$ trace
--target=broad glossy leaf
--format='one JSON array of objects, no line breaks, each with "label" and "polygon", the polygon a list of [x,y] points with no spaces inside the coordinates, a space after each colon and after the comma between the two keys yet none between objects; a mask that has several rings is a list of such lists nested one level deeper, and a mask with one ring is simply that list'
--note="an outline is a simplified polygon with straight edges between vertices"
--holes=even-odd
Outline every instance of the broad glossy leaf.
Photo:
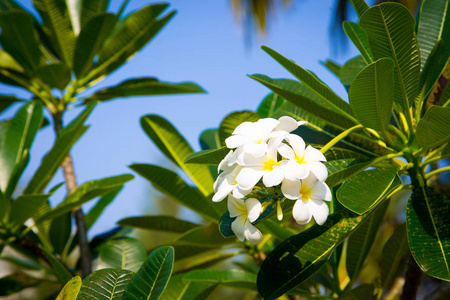
[{"label": "broad glossy leaf", "polygon": [[337,192],[336,197],[342,205],[348,209],[358,214],[364,214],[374,208],[383,200],[397,187],[402,184],[402,180],[398,177],[396,168],[379,168],[361,172],[352,177],[344,182]]},{"label": "broad glossy leaf", "polygon": [[268,233],[272,235],[275,238],[281,241],[282,241],[295,234],[290,230],[280,225],[279,222],[269,219],[263,222],[259,223],[259,224],[258,228],[264,233]]},{"label": "broad glossy leaf", "polygon": [[192,148],[180,133],[176,129],[172,124],[162,117],[155,115],[147,115],[141,118],[141,125],[146,133],[163,153],[184,171],[185,171],[194,182],[202,193],[206,196],[210,195],[213,191],[213,180],[208,168],[206,166],[189,164],[191,165],[186,165],[184,162],[188,156],[194,152]]},{"label": "broad glossy leaf", "polygon": [[[25,100],[23,100],[11,95],[0,95],[0,114],[9,107],[13,104],[17,102],[21,102]],[[1,56],[0,59],[1,61]]]},{"label": "broad glossy leaf", "polygon": [[214,283],[212,284],[219,283],[225,286],[235,288],[241,288],[254,290],[256,287],[256,275],[252,273],[241,270],[233,269],[226,270],[194,270],[184,275],[183,278],[186,281],[203,282]]},{"label": "broad glossy leaf", "polygon": [[257,280],[258,292],[265,299],[274,299],[294,288],[319,270],[327,261],[335,247],[341,243],[369,214],[359,216],[346,210],[341,210],[329,216],[325,224],[321,226],[317,224],[299,234],[291,237],[280,244],[270,253],[264,261],[259,272]]},{"label": "broad glossy leaf", "polygon": [[200,269],[208,269],[228,259],[243,253],[238,251],[230,253],[222,253],[214,250],[209,254],[204,254],[197,257],[192,257],[184,261],[180,265],[181,267],[174,269],[174,274],[179,274],[188,272],[193,270]]},{"label": "broad glossy leaf", "polygon": [[174,244],[191,245],[205,247],[215,247],[226,244],[232,242],[232,241],[228,239],[224,239],[224,238],[219,231],[217,224],[213,223],[203,226],[199,226],[190,230],[176,238],[173,242]]},{"label": "broad glossy leaf", "polygon": [[[74,72],[79,79],[84,75],[89,72],[92,67],[94,61],[94,57],[99,53],[106,39],[113,29],[117,21],[117,17],[116,15],[105,12],[94,16],[85,24],[84,24],[76,43],[74,58]],[[87,1],[88,2],[100,2],[95,0]],[[85,0],[82,5],[87,5]]]},{"label": "broad glossy leaf", "polygon": [[217,206],[215,206],[213,202],[209,200],[197,189],[188,185],[181,177],[174,172],[156,165],[144,164],[134,164],[129,167],[148,180],[159,190],[168,195],[178,202],[198,213],[207,219],[213,222],[217,222],[221,216]]},{"label": "broad glossy leaf", "polygon": [[256,112],[258,113],[261,118],[266,118],[273,117],[273,113],[286,101],[278,95],[273,93],[271,93],[263,99]]},{"label": "broad glossy leaf", "polygon": [[345,116],[352,118],[352,112],[350,106],[327,86],[314,75],[310,72],[297,65],[292,61],[284,57],[275,51],[267,47],[263,46],[262,49],[271,56],[286,69],[319,97],[336,109],[336,111]]},{"label": "broad glossy leaf", "polygon": [[49,238],[51,243],[53,247],[53,253],[61,254],[63,252],[66,245],[71,235],[72,231],[72,216],[70,211],[66,213],[61,215],[51,220],[51,224],[49,232]]},{"label": "broad glossy leaf", "polygon": [[367,35],[361,28],[358,24],[344,20],[343,24],[343,28],[346,34],[350,39],[359,51],[367,64],[373,63],[373,56],[371,52]]},{"label": "broad glossy leaf", "polygon": [[234,112],[226,116],[222,121],[219,128],[218,133],[219,138],[221,145],[225,146],[225,139],[232,135],[233,132],[237,126],[244,122],[257,122],[260,118],[258,114],[254,112],[250,111],[237,111],[239,112]]},{"label": "broad glossy leaf", "polygon": [[160,299],[169,300],[189,300],[194,299],[198,295],[200,295],[214,285],[210,283],[189,281],[185,281],[183,278],[184,274],[178,274],[180,275],[175,275],[171,277],[169,282]]},{"label": "broad glossy leaf", "polygon": [[347,248],[347,255],[346,266],[348,275],[352,281],[355,281],[371,248],[378,230],[384,218],[389,202],[387,201],[381,205],[361,223],[361,225],[352,233],[348,239]]},{"label": "broad glossy leaf", "polygon": [[406,256],[409,252],[409,250],[406,229],[406,224],[403,225],[396,229],[396,230],[385,244],[382,251],[381,270],[381,283],[384,288],[389,288],[399,270],[398,270],[401,265],[405,260]]},{"label": "broad glossy leaf", "polygon": [[391,59],[380,59],[364,68],[356,77],[349,90],[349,102],[358,120],[366,127],[374,129],[378,131],[385,132],[389,125],[391,117],[394,98],[394,65]]},{"label": "broad glossy leaf", "polygon": [[85,110],[63,129],[58,134],[51,150],[43,157],[41,164],[33,176],[28,185],[25,189],[24,193],[27,194],[42,193],[47,185],[53,177],[57,170],[59,168],[72,147],[84,133],[89,128],[83,125],[97,103],[93,103],[88,105]]},{"label": "broad glossy leaf", "polygon": [[134,176],[130,174],[125,174],[127,175],[122,175],[86,182],[80,186],[71,194],[67,197],[59,204],[54,208],[37,219],[36,222],[37,224],[46,220],[54,218],[71,210],[76,207],[80,206],[84,203],[95,198],[96,197],[101,196],[114,190],[120,187],[125,183],[130,180],[134,178]]},{"label": "broad glossy leaf", "polygon": [[164,216],[160,215],[158,216],[151,216],[129,217],[118,221],[118,225],[150,230],[178,233],[184,233],[194,228],[201,226],[187,221],[181,220],[171,216]]},{"label": "broad glossy leaf", "polygon": [[98,14],[106,12],[107,8],[110,1],[108,0],[92,0],[88,1],[82,1],[82,6],[80,19],[81,27],[83,28],[90,19]]},{"label": "broad glossy leaf", "polygon": [[162,247],[153,251],[141,268],[131,280],[123,295],[123,300],[134,299],[159,299],[165,288],[166,287],[172,272],[174,259],[174,251],[173,247]]},{"label": "broad glossy leaf", "polygon": [[99,269],[108,268],[112,268],[133,271],[131,272],[136,272],[141,266],[143,264],[147,257],[146,251],[143,245],[139,240],[132,238],[120,238],[118,239],[110,240],[105,243],[100,247],[99,252]]},{"label": "broad glossy leaf", "polygon": [[366,61],[364,60],[362,56],[356,56],[345,63],[341,69],[339,75],[339,77],[342,83],[346,88],[348,90],[352,84],[354,79],[355,79],[359,72],[364,69],[367,65]]},{"label": "broad glossy leaf", "polygon": [[114,71],[123,64],[135,54],[151,40],[173,16],[175,12],[172,12],[160,19],[156,18],[167,8],[168,4],[156,4],[146,6],[126,17],[123,25],[108,38],[100,51],[98,61],[94,70],[89,73],[82,83],[91,79],[106,75]]},{"label": "broad glossy leaf", "polygon": [[40,103],[32,101],[25,104],[16,114],[9,125],[4,137],[0,142],[0,189],[5,192],[7,188],[15,167],[22,159],[24,155],[30,148],[37,132],[40,127],[42,120],[42,106]]},{"label": "broad glossy leaf", "polygon": [[326,67],[335,75],[338,77],[339,77],[339,73],[342,66],[331,60],[326,60],[325,62],[321,62],[321,64],[322,64]]},{"label": "broad glossy leaf", "polygon": [[368,167],[371,163],[371,159],[363,158],[347,158],[343,159],[338,159],[338,160],[323,162],[327,168],[328,172],[328,177],[326,181],[327,185],[331,188],[350,178],[356,173],[362,171]]},{"label": "broad glossy leaf", "polygon": [[0,41],[3,49],[10,55],[25,69],[30,73],[36,70],[41,60],[41,52],[39,48],[39,42],[37,33],[34,28],[34,24],[36,21],[30,14],[18,9],[15,9],[4,12],[0,12],[0,24],[1,30]]},{"label": "broad glossy leaf", "polygon": [[121,190],[121,188],[119,188],[108,193],[101,197],[85,216],[86,230],[89,230],[97,220],[100,216],[106,207],[114,200],[117,195]]},{"label": "broad glossy leaf", "polygon": [[53,271],[58,278],[59,280],[62,284],[66,284],[68,282],[72,279],[72,275],[64,265],[47,250],[41,247],[40,247],[47,257],[52,267]]},{"label": "broad glossy leaf", "polygon": [[79,276],[75,276],[77,277],[74,277],[68,282],[66,284],[58,295],[56,299],[57,300],[76,300],[82,284],[82,280]]},{"label": "broad glossy leaf", "polygon": [[[443,39],[447,42],[450,42],[450,8],[447,0],[424,0],[420,7],[420,14],[417,29],[417,37],[421,58],[421,69],[423,69],[433,48],[439,39]],[[446,47],[444,57],[444,61],[447,61],[450,54],[450,47]]]},{"label": "broad glossy leaf", "polygon": [[124,81],[117,85],[112,87],[108,87],[97,92],[84,100],[89,101],[95,100],[104,101],[116,98],[120,98],[136,96],[144,96],[167,95],[179,94],[200,93],[206,93],[201,87],[194,83],[189,82],[173,83],[162,82],[155,78],[149,78],[137,78]]},{"label": "broad glossy leaf", "polygon": [[132,277],[135,276],[133,272],[127,270],[109,269],[102,269],[91,274],[83,280],[82,286],[77,298],[77,300],[105,299],[116,300],[122,299],[123,294]]},{"label": "broad glossy leaf", "polygon": [[56,88],[60,90],[64,90],[71,79],[71,75],[69,70],[65,64],[61,63],[56,63],[52,64],[39,66],[37,70],[37,74],[40,79],[52,88]]},{"label": "broad glossy leaf", "polygon": [[217,129],[209,129],[202,132],[199,139],[200,139],[200,145],[202,149],[202,150],[217,149],[221,147]]},{"label": "broad glossy leaf", "polygon": [[369,39],[369,43],[375,60],[382,58],[389,58],[393,60],[395,68],[394,84],[395,86],[395,100],[398,106],[406,110],[413,104],[414,100],[418,93],[418,87],[420,72],[420,56],[417,42],[414,30],[414,19],[409,12],[403,5],[396,3],[384,3],[375,6],[367,10],[361,18],[360,25],[367,34]]},{"label": "broad glossy leaf", "polygon": [[450,107],[446,107],[432,106],[426,112],[423,118],[419,123],[417,127],[417,140],[420,146],[426,149],[430,149],[441,145],[449,141],[450,137]]},{"label": "broad glossy leaf", "polygon": [[213,166],[218,166],[219,164],[231,150],[224,146],[219,149],[207,150],[203,150],[192,154],[187,157],[185,161],[186,164],[203,164]]},{"label": "broad glossy leaf", "polygon": [[421,269],[427,274],[433,277],[443,280],[450,281],[450,199],[446,196],[430,187],[426,186],[414,187],[413,193],[408,202],[406,210],[406,220],[408,235],[408,241],[411,252],[415,260]]},{"label": "broad glossy leaf", "polygon": [[76,38],[73,30],[68,10],[66,5],[66,1],[56,0],[33,0],[33,3],[36,9],[39,13],[43,22],[43,29],[45,33],[49,38],[50,43],[63,62],[71,69],[73,65],[73,58],[75,47]]},{"label": "broad glossy leaf", "polygon": [[4,277],[0,278],[0,296],[8,296],[16,293],[26,288],[35,286],[39,284],[42,280],[29,275],[23,272],[15,272]]},{"label": "broad glossy leaf", "polygon": [[175,261],[179,261],[180,260],[189,258],[202,254],[202,255],[206,252],[213,251],[218,248],[210,247],[206,247],[190,245],[180,245],[174,244],[173,247],[175,251]]},{"label": "broad glossy leaf", "polygon": [[47,195],[22,195],[12,202],[11,208],[10,219],[14,224],[21,224],[34,215],[41,205],[48,199],[50,195],[46,194]]},{"label": "broad glossy leaf", "polygon": [[369,9],[369,7],[365,1],[366,0],[350,0],[350,2],[354,8],[359,18]]}]

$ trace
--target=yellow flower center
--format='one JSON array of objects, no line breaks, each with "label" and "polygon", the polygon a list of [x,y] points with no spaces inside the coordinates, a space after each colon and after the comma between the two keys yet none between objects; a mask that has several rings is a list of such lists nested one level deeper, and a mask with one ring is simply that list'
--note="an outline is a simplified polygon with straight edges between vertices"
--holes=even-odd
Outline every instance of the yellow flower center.
[{"label": "yellow flower center", "polygon": [[310,189],[306,187],[303,184],[300,189],[300,191],[301,199],[304,201],[302,202],[307,202],[310,198]]},{"label": "yellow flower center", "polygon": [[303,164],[304,162],[304,156],[300,157],[296,155],[295,158],[298,164]]},{"label": "yellow flower center", "polygon": [[278,162],[276,162],[272,159],[267,159],[269,160],[265,161],[264,166],[264,170],[267,171],[272,171],[274,166],[278,166],[281,164]]}]

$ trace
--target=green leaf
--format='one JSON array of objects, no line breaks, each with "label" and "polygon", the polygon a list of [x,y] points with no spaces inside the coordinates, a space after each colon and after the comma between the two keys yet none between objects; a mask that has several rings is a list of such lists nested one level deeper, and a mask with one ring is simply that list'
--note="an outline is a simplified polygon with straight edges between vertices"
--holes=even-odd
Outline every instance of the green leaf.
[{"label": "green leaf", "polygon": [[66,6],[66,1],[56,0],[33,0],[33,3],[36,9],[39,13],[42,19],[44,32],[49,38],[50,43],[63,62],[72,70],[73,63],[72,65],[76,41],[74,32],[71,23],[69,12]]},{"label": "green leaf", "polygon": [[0,189],[4,192],[6,191],[14,171],[15,166],[19,164],[23,157],[27,153],[31,146],[35,136],[42,122],[42,105],[37,102],[28,102],[17,112],[8,127],[5,138],[0,141]]},{"label": "green leaf", "polygon": [[328,68],[332,73],[338,77],[339,77],[339,73],[342,66],[331,60],[326,60],[325,62],[321,62],[321,64]]},{"label": "green leaf", "polygon": [[200,136],[200,143],[202,150],[215,149],[217,149],[221,147],[217,129],[210,129],[202,132]]},{"label": "green leaf", "polygon": [[213,166],[218,166],[219,164],[231,150],[224,146],[219,149],[207,150],[203,150],[192,154],[188,156],[184,162],[184,163],[189,164],[203,164]]},{"label": "green leaf", "polygon": [[14,294],[26,288],[35,286],[39,284],[42,280],[29,275],[23,272],[16,272],[4,277],[0,278],[0,296],[6,296]]},{"label": "green leaf", "polygon": [[202,193],[206,196],[210,195],[213,191],[213,180],[208,168],[206,166],[196,165],[186,165],[184,162],[188,156],[194,152],[192,148],[180,133],[176,129],[173,125],[162,117],[155,115],[147,115],[141,118],[141,125],[146,133],[160,150],[189,176],[194,182]]},{"label": "green leaf", "polygon": [[[421,69],[423,69],[427,60],[428,60],[433,48],[440,38],[450,43],[450,31],[449,27],[450,23],[450,7],[447,0],[424,0],[420,7],[420,14],[417,29],[417,37],[421,58]],[[450,55],[450,47],[446,47],[443,60],[446,62]]]},{"label": "green leaf", "polygon": [[75,276],[77,277],[74,277],[68,282],[66,284],[58,295],[56,299],[57,300],[76,300],[82,284],[82,280],[79,276]]},{"label": "green leaf", "polygon": [[217,222],[221,216],[217,206],[215,206],[213,202],[209,200],[197,189],[186,184],[182,178],[172,171],[166,169],[159,166],[147,164],[134,164],[129,167],[148,180],[159,190],[168,195],[178,202],[198,213],[207,219],[213,222]]},{"label": "green leaf", "polygon": [[282,226],[277,222],[273,220],[269,219],[263,222],[259,223],[258,228],[264,233],[268,233],[272,235],[275,238],[281,241],[282,241],[288,238],[294,234],[295,233],[290,230]]},{"label": "green leaf", "polygon": [[371,210],[387,197],[395,188],[402,184],[402,180],[398,177],[396,168],[379,168],[361,172],[352,177],[344,182],[342,186],[338,190],[336,196],[340,203],[349,210],[361,215]]},{"label": "green leaf", "polygon": [[158,20],[157,17],[167,8],[168,4],[156,4],[146,6],[126,17],[123,25],[108,38],[101,49],[96,67],[83,79],[82,84],[93,78],[107,75],[115,70],[123,64],[135,54],[151,40],[173,16],[175,12],[170,13],[164,17]]},{"label": "green leaf", "polygon": [[209,289],[210,287],[215,285],[209,283],[189,281],[185,281],[183,277],[185,275],[181,274],[177,275],[171,277],[169,282],[160,299],[169,300],[188,300],[195,299],[196,296],[201,294]]},{"label": "green leaf", "polygon": [[1,29],[0,42],[4,50],[10,55],[27,71],[32,74],[37,68],[41,61],[41,53],[39,47],[39,41],[37,33],[34,28],[34,25],[36,21],[30,14],[20,10],[15,9],[4,12],[0,12],[0,25]]},{"label": "green leaf", "polygon": [[81,26],[80,21],[82,6],[82,2],[84,1],[74,0],[65,0],[70,19],[71,23],[74,33],[75,36],[78,36],[80,32]]},{"label": "green leaf", "polygon": [[348,90],[352,84],[354,80],[358,74],[362,70],[367,66],[367,64],[363,58],[362,56],[358,56],[351,59],[344,64],[340,71],[339,76],[340,79],[342,83],[346,88]]},{"label": "green leaf", "polygon": [[406,221],[408,233],[408,241],[411,252],[415,260],[421,269],[427,274],[433,277],[443,280],[450,281],[450,240],[449,236],[450,230],[449,226],[450,222],[450,199],[446,196],[430,187],[426,186],[414,187],[413,193],[408,202],[406,210]]},{"label": "green leaf", "polygon": [[347,255],[346,266],[348,275],[353,282],[355,281],[371,248],[378,230],[384,218],[389,202],[387,201],[381,205],[368,217],[360,225],[349,237],[347,247]]},{"label": "green leaf", "polygon": [[106,207],[114,200],[117,195],[121,190],[121,188],[119,188],[108,193],[101,197],[97,202],[85,216],[86,230],[89,230],[97,220],[100,216]]},{"label": "green leaf", "polygon": [[134,273],[128,270],[108,269],[103,269],[94,272],[84,279],[82,285],[81,289],[78,295],[77,300],[106,299],[116,300],[121,299],[127,286],[134,275]]},{"label": "green leaf", "polygon": [[172,242],[176,244],[191,245],[205,247],[214,247],[232,242],[232,241],[228,239],[224,239],[219,230],[217,224],[213,223],[209,224],[204,226],[199,226],[190,230],[176,238],[176,239]]},{"label": "green leaf", "polygon": [[91,0],[89,1],[82,1],[81,15],[80,20],[81,26],[82,28],[86,26],[87,22],[92,18],[101,13],[103,13],[107,11],[108,5],[110,1],[108,0]]},{"label": "green leaf", "polygon": [[230,269],[228,270],[194,270],[184,275],[183,279],[187,281],[214,283],[212,284],[220,283],[221,285],[233,288],[238,288],[249,289],[253,290],[256,288],[255,284],[256,278],[256,274],[236,269]]},{"label": "green leaf", "polygon": [[[74,58],[74,73],[79,79],[91,70],[95,57],[100,51],[106,39],[113,29],[118,19],[116,15],[105,12],[94,16],[85,24],[84,24],[76,43]],[[92,0],[86,2],[100,2],[98,1]],[[84,6],[86,1],[83,1]]]},{"label": "green leaf", "polygon": [[414,19],[409,12],[403,5],[396,3],[384,3],[375,6],[366,11],[360,21],[360,25],[367,34],[369,39],[369,43],[375,60],[382,58],[389,58],[393,60],[395,67],[394,86],[395,84],[395,100],[398,106],[406,110],[413,104],[414,100],[418,93],[418,87],[420,72],[420,56],[417,41],[415,37],[414,26]]},{"label": "green leaf", "polygon": [[72,275],[71,274],[68,270],[58,259],[54,257],[52,253],[41,247],[39,248],[44,252],[48,259],[56,276],[57,276],[59,280],[62,284],[66,284],[68,282],[72,279]]},{"label": "green leaf", "polygon": [[201,87],[194,83],[189,82],[173,83],[162,82],[154,78],[147,77],[149,78],[139,78],[127,80],[122,82],[118,85],[100,90],[84,100],[87,101],[97,100],[102,101],[110,100],[116,98],[139,96],[171,95],[176,94],[201,93],[206,93]]},{"label": "green leaf", "polygon": [[266,118],[273,117],[273,113],[286,101],[278,95],[276,94],[272,93],[265,97],[259,106],[256,112],[258,113],[261,118]]},{"label": "green leaf", "polygon": [[337,299],[340,300],[356,300],[354,299],[363,300],[370,300],[373,298],[374,290],[374,285],[372,284],[361,284],[361,285],[351,290],[349,290],[345,292]]},{"label": "green leaf", "polygon": [[327,222],[321,226],[317,224],[299,234],[293,236],[279,244],[267,257],[264,261],[259,272],[257,280],[258,293],[265,299],[274,299],[294,288],[318,271],[327,261],[335,247],[341,243],[369,214],[359,216],[346,210],[341,210],[329,216]]},{"label": "green leaf", "polygon": [[[11,106],[13,104],[17,102],[21,102],[25,100],[23,100],[11,95],[0,95],[0,114],[5,110]],[[0,59],[1,61],[1,56]]]},{"label": "green leaf", "polygon": [[263,46],[262,49],[271,56],[286,69],[319,97],[325,101],[331,106],[336,109],[336,111],[354,121],[352,117],[352,112],[350,106],[327,86],[314,75],[310,72],[297,65],[290,60],[284,57],[275,51],[267,47]]},{"label": "green leaf", "polygon": [[123,295],[123,300],[134,299],[159,299],[165,288],[166,287],[172,272],[174,259],[174,251],[173,247],[161,247],[152,252],[145,263],[132,279]]},{"label": "green leaf", "polygon": [[331,188],[336,186],[349,178],[351,178],[354,174],[364,170],[371,164],[371,160],[366,158],[346,158],[342,159],[338,159],[338,160],[323,162],[327,168],[328,172],[328,177],[325,183]]},{"label": "green leaf", "polygon": [[40,66],[37,70],[37,74],[41,80],[52,88],[56,88],[60,90],[64,90],[71,79],[71,75],[69,70],[65,64],[59,63],[55,63],[53,64]]},{"label": "green leaf", "polygon": [[151,216],[131,217],[125,218],[119,221],[118,220],[118,225],[132,227],[142,229],[162,231],[167,232],[180,233],[184,233],[194,228],[196,228],[201,225],[196,224],[186,221],[175,218],[171,216],[163,216]]},{"label": "green leaf", "polygon": [[12,202],[11,208],[10,219],[13,223],[18,225],[24,223],[28,219],[33,216],[40,206],[48,199],[50,195],[48,194],[46,195],[22,195]]},{"label": "green leaf", "polygon": [[381,283],[384,288],[389,288],[393,281],[401,266],[402,262],[405,262],[406,255],[409,253],[408,241],[406,231],[406,224],[403,225],[396,229],[396,230],[385,244],[382,251],[381,270]]},{"label": "green leaf", "polygon": [[350,2],[354,8],[359,18],[370,8],[364,0],[350,0]]},{"label": "green leaf", "polygon": [[450,107],[446,107],[432,106],[426,112],[423,118],[419,123],[417,127],[417,140],[420,146],[425,149],[429,149],[437,147],[441,145],[450,140]]},{"label": "green leaf", "polygon": [[100,247],[99,252],[99,264],[100,268],[113,268],[117,269],[128,270],[134,272],[138,271],[141,265],[143,264],[147,257],[146,251],[144,247],[140,241],[136,239],[132,238],[121,238],[119,239],[109,240]]},{"label": "green leaf", "polygon": [[122,175],[86,182],[79,187],[71,194],[67,197],[59,204],[54,208],[37,219],[36,222],[37,224],[46,220],[54,218],[71,210],[76,207],[80,206],[84,203],[97,197],[103,195],[112,191],[122,186],[126,182],[134,178],[134,176],[130,174],[125,174],[127,175]]},{"label": "green leaf", "polygon": [[59,168],[72,147],[84,133],[89,128],[83,125],[97,103],[92,103],[69,124],[59,132],[52,148],[43,158],[41,164],[33,176],[28,185],[25,189],[24,193],[27,194],[42,193],[47,185],[53,177],[57,170]]},{"label": "green leaf", "polygon": [[67,243],[71,235],[72,231],[72,216],[70,211],[66,213],[61,215],[51,220],[51,224],[49,232],[49,237],[50,241],[53,246],[53,252],[58,254],[62,254]]},{"label": "green leaf", "polygon": [[228,114],[222,121],[219,128],[218,133],[219,140],[221,145],[225,145],[225,139],[232,135],[232,133],[238,125],[244,122],[255,122],[259,120],[260,116],[256,113],[252,111],[238,111]]},{"label": "green leaf", "polygon": [[380,59],[364,68],[357,76],[353,82],[349,90],[349,102],[358,120],[366,127],[374,129],[378,131],[385,132],[390,122],[394,97],[394,74],[393,70],[394,66],[391,59]]},{"label": "green leaf", "polygon": [[367,35],[361,28],[358,24],[344,20],[343,24],[343,28],[346,34],[350,39],[359,51],[367,64],[373,63],[373,56],[371,52]]},{"label": "green leaf", "polygon": [[224,253],[218,252],[218,248],[217,251],[211,251],[211,254],[205,254],[183,261],[181,267],[174,269],[174,274],[186,273],[192,270],[199,269],[207,269],[212,267],[228,259],[236,256],[243,253],[238,251],[230,253]]}]

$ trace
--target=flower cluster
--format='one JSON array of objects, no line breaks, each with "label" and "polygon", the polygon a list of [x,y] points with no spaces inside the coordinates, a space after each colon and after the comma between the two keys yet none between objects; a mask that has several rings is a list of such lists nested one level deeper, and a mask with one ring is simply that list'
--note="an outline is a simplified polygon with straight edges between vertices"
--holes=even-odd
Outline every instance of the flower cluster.
[{"label": "flower cluster", "polygon": [[[254,244],[261,242],[262,234],[252,224],[268,206],[263,204],[276,204],[279,209],[281,200],[288,199],[296,201],[293,207],[292,215],[298,224],[307,224],[313,216],[316,222],[321,225],[326,221],[329,211],[327,204],[323,201],[331,201],[331,195],[330,189],[324,182],[327,177],[327,169],[322,162],[326,160],[325,156],[318,150],[310,146],[306,146],[301,136],[290,133],[307,122],[297,122],[293,118],[285,116],[278,119],[269,118],[261,119],[256,122],[245,122],[236,127],[232,135],[225,140],[227,147],[231,150],[221,162],[218,167],[220,174],[214,184],[214,192],[213,201],[217,202],[227,198],[228,202],[228,208],[231,217],[236,217],[231,226],[232,230],[241,241],[245,239]],[[284,198],[264,197],[260,199],[254,195],[267,195],[268,190],[273,190],[280,187]],[[279,219],[283,218],[280,208],[278,212]],[[261,203],[261,201],[271,201],[271,203]]]}]

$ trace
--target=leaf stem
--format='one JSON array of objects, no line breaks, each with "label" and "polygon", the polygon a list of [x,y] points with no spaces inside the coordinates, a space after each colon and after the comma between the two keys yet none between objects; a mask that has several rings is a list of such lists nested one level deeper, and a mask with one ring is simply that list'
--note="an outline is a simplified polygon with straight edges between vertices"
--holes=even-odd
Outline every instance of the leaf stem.
[{"label": "leaf stem", "polygon": [[425,179],[428,179],[435,175],[445,172],[450,171],[450,166],[449,166],[435,170],[432,171],[426,174],[425,175]]},{"label": "leaf stem", "polygon": [[320,151],[323,153],[324,153],[327,151],[341,140],[347,136],[351,133],[362,128],[364,128],[364,126],[360,124],[358,124],[344,131],[338,135],[329,142],[323,147],[322,147]]},{"label": "leaf stem", "polygon": [[421,165],[421,166],[425,166],[431,163],[433,163],[440,160],[448,158],[450,158],[450,154],[447,155],[434,157],[432,157],[424,161]]}]

